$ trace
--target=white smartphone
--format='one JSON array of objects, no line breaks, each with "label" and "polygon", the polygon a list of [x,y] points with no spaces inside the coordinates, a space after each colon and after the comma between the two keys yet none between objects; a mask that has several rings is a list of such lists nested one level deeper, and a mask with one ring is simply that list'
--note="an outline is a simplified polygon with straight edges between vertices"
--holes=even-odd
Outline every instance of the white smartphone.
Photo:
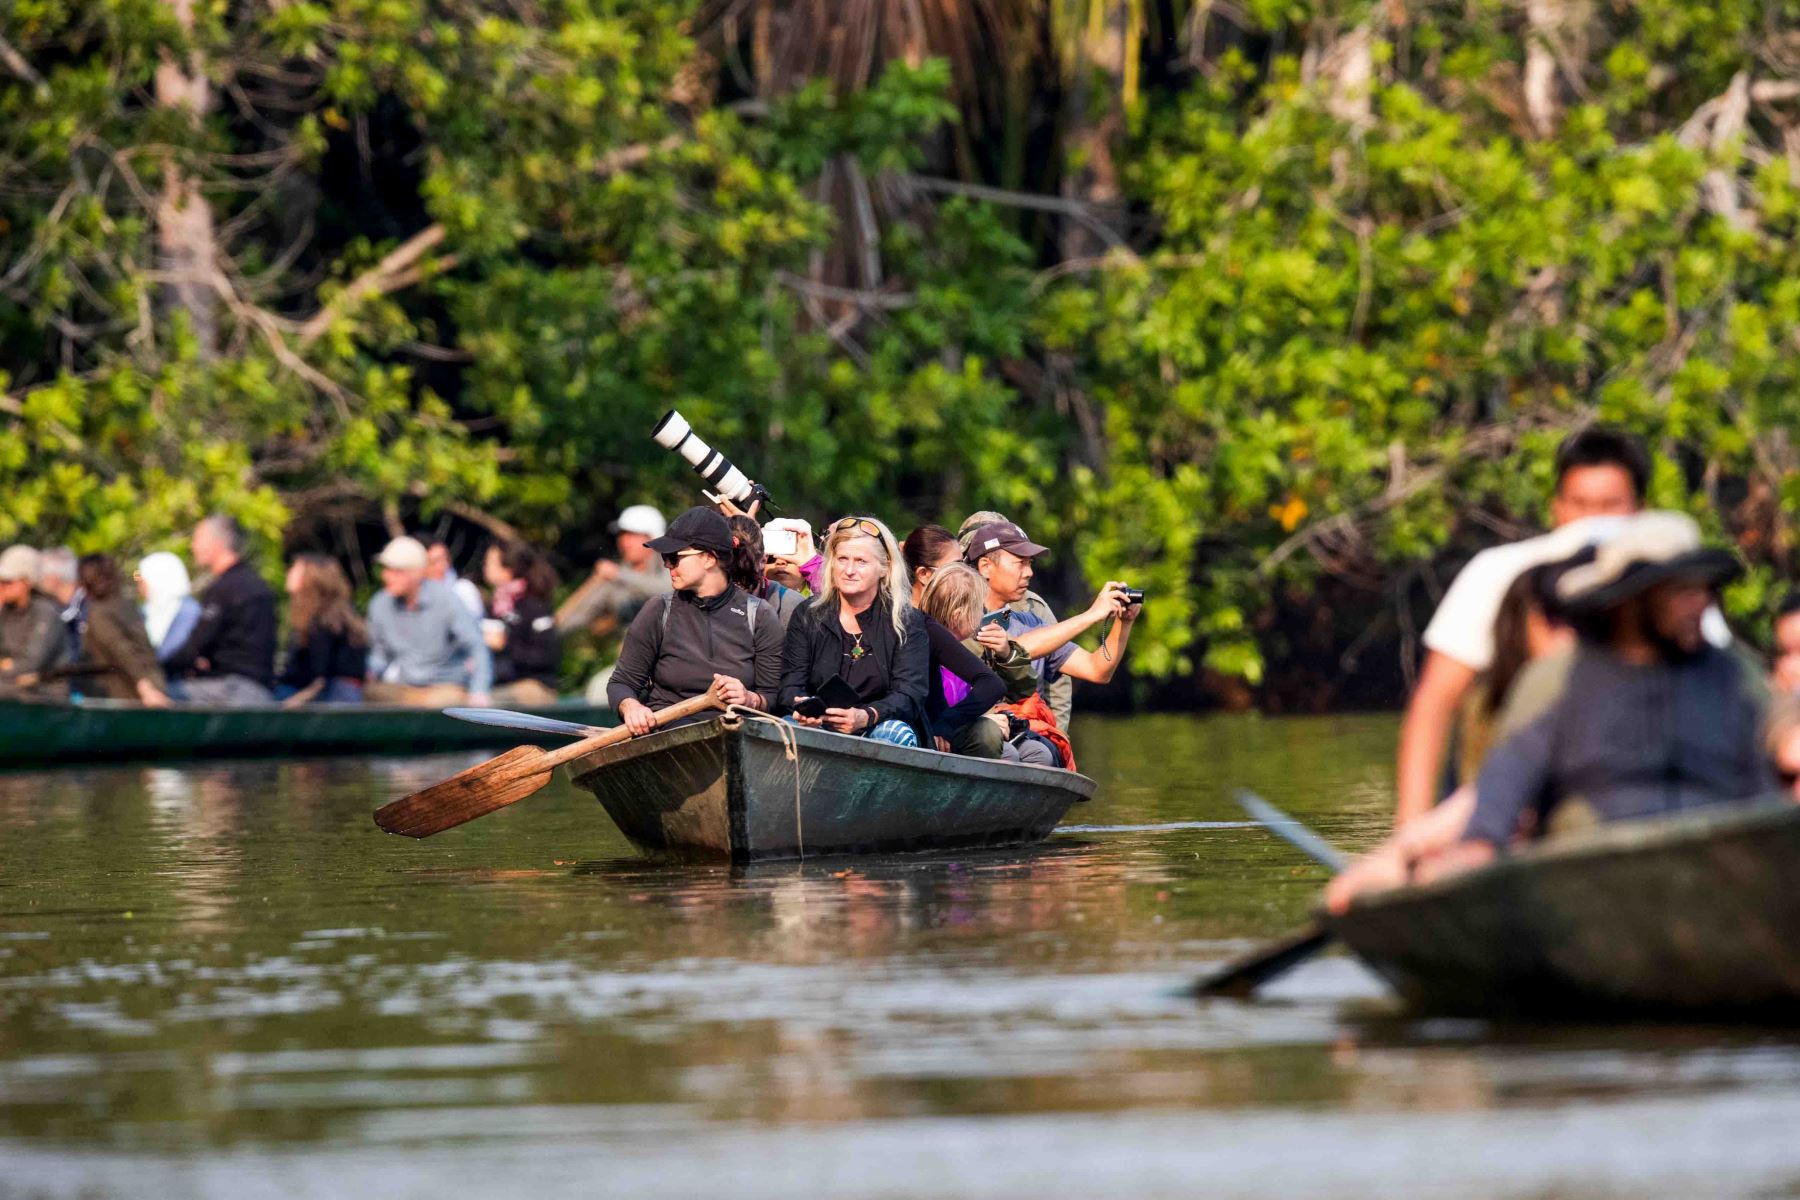
[{"label": "white smartphone", "polygon": [[799,546],[798,531],[792,529],[765,527],[762,532],[764,552],[769,556],[791,558],[797,555]]}]

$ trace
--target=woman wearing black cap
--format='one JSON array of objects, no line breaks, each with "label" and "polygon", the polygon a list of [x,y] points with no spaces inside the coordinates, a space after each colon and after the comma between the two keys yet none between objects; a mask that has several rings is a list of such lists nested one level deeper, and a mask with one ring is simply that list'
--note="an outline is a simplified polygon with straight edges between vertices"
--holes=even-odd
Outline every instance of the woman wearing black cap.
[{"label": "woman wearing black cap", "polygon": [[714,509],[696,506],[675,519],[665,535],[648,543],[668,567],[674,591],[645,605],[630,625],[606,693],[634,737],[656,729],[653,712],[718,687],[722,700],[768,711],[773,706],[781,679],[783,633],[780,619],[765,602],[732,585],[724,572],[732,551],[731,533],[725,518]]}]

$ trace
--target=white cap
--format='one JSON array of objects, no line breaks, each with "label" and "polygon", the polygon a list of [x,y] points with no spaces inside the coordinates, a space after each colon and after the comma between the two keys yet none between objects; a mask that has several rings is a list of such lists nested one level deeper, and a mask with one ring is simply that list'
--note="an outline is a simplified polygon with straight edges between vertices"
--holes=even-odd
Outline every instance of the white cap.
[{"label": "white cap", "polygon": [[409,536],[402,536],[391,540],[377,558],[377,563],[382,566],[400,570],[425,570],[428,564],[427,551],[421,542]]},{"label": "white cap", "polygon": [[30,547],[20,544],[13,544],[0,553],[0,582],[26,581],[35,584],[39,576],[39,552]]},{"label": "white cap", "polygon": [[625,509],[610,528],[615,533],[634,533],[653,539],[663,537],[667,531],[666,521],[657,509],[649,505],[633,505]]}]

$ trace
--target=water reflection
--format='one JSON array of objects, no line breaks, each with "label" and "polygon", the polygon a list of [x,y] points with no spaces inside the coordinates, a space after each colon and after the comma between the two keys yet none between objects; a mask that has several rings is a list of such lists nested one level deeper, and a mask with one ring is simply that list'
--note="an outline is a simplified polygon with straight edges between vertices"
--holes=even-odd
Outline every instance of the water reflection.
[{"label": "water reflection", "polygon": [[[1129,724],[1084,719],[1082,757],[1103,788],[1070,829],[1031,851],[757,865],[653,864],[635,855],[588,800],[560,783],[525,803],[423,843],[381,835],[368,820],[377,804],[467,766],[472,757],[132,768],[0,776],[0,1194],[396,1194],[415,1190],[510,1193],[605,1164],[608,1191],[684,1196],[728,1182],[741,1195],[1188,1195],[1202,1178],[1213,1195],[1695,1195],[1685,1161],[1708,1161],[1725,1192],[1800,1179],[1800,1152],[1765,1132],[1800,1114],[1800,1047],[1784,1035],[1725,1030],[1553,1030],[1411,1020],[1350,960],[1326,957],[1280,984],[1269,1003],[1197,1005],[1179,993],[1198,968],[1296,920],[1317,892],[1319,870],[1240,818],[1226,788],[1252,785],[1351,847],[1379,831],[1392,726],[1384,720],[1194,722],[1161,718]],[[1751,1110],[1760,1115],[1727,1162],[1699,1142]],[[1647,1128],[1665,1140],[1629,1169],[1619,1165]],[[396,1147],[408,1151],[405,1179],[390,1174]]]}]

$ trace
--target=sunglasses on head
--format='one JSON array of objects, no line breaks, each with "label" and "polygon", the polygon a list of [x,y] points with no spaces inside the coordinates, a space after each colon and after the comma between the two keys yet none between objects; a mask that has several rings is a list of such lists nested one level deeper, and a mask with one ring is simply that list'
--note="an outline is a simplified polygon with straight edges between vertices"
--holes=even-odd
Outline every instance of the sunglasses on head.
[{"label": "sunglasses on head", "polygon": [[697,549],[688,549],[679,552],[662,554],[661,558],[666,568],[672,569],[678,565],[680,559],[711,552]]},{"label": "sunglasses on head", "polygon": [[869,519],[857,517],[846,517],[833,524],[830,531],[833,534],[850,530],[855,530],[875,538],[879,541],[883,537],[881,528]]}]

